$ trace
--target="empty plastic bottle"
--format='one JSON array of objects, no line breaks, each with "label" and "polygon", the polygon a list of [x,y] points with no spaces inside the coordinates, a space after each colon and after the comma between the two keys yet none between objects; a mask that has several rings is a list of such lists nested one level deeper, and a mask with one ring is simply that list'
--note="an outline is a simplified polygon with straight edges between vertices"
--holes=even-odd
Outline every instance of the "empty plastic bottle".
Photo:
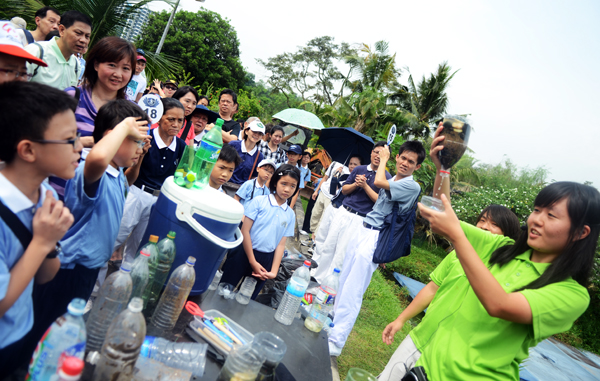
[{"label": "empty plastic bottle", "polygon": [[219,270],[218,269],[214,276],[212,281],[208,288],[209,292],[211,290],[216,290],[217,288],[223,273]]},{"label": "empty plastic bottle", "polygon": [[49,380],[52,376],[56,375],[59,367],[59,363],[64,360],[63,353],[68,350],[83,359],[86,339],[86,332],[85,323],[82,317],[86,303],[83,299],[75,298],[69,303],[67,312],[56,320],[48,329],[37,346],[29,366],[29,370],[26,380]]},{"label": "empty plastic bottle", "polygon": [[195,273],[194,266],[196,259],[190,256],[185,263],[180,266],[172,273],[165,290],[160,299],[157,307],[152,317],[151,324],[156,327],[163,329],[168,330],[173,328],[183,308],[195,281]]},{"label": "empty plastic bottle", "polygon": [[191,171],[197,174],[194,187],[200,188],[204,188],[208,183],[210,175],[219,155],[223,145],[222,132],[223,119],[218,118],[213,128],[207,133],[203,137],[197,149]]},{"label": "empty plastic bottle", "polygon": [[106,334],[110,325],[113,320],[126,306],[131,294],[132,288],[132,280],[130,274],[131,264],[127,262],[123,262],[119,271],[113,273],[106,279],[101,288],[98,296],[94,304],[86,324],[87,334],[87,339],[86,352],[99,351],[102,347]]},{"label": "empty plastic bottle", "polygon": [[93,381],[120,380],[127,380],[131,379],[136,361],[139,355],[146,333],[146,324],[142,312],[143,303],[141,298],[136,297],[131,300],[126,310],[122,311],[111,323],[107,333],[93,377]]},{"label": "empty plastic bottle", "polygon": [[85,365],[83,360],[77,357],[71,357],[73,356],[65,358],[59,371],[55,378],[50,380],[65,381],[76,381],[80,379]]},{"label": "empty plastic bottle", "polygon": [[340,270],[336,267],[333,273],[326,277],[319,289],[314,299],[305,322],[305,327],[314,332],[320,332],[323,328],[329,313],[333,308],[334,301],[339,285]]},{"label": "empty plastic bottle", "polygon": [[275,319],[279,322],[285,325],[291,325],[294,319],[300,305],[302,299],[310,281],[310,274],[309,270],[311,262],[307,260],[303,265],[295,270],[287,285],[285,293],[275,314]]},{"label": "empty plastic bottle", "polygon": [[204,343],[175,343],[162,338],[147,336],[142,346],[140,355],[160,362],[170,367],[191,372],[196,377],[200,378],[203,377],[206,360],[206,352],[208,345]]},{"label": "empty plastic bottle", "polygon": [[130,300],[134,297],[140,297],[141,299],[143,293],[149,282],[149,263],[150,253],[144,249],[142,249],[139,256],[135,260],[132,266],[131,274],[132,282],[132,291]]},{"label": "empty plastic bottle", "polygon": [[153,254],[158,252],[157,241],[158,243],[158,236],[154,235],[150,235],[149,237],[149,241],[136,253],[136,258],[138,257],[140,252],[142,251],[146,251],[152,256]]},{"label": "empty plastic bottle", "polygon": [[151,253],[149,261],[149,282],[144,291],[142,297],[144,304],[144,312],[146,316],[150,316],[156,306],[161,291],[165,284],[176,254],[176,248],[174,240],[176,235],[175,231],[170,231],[167,236],[158,243],[157,248],[158,249],[155,253]]},{"label": "empty plastic bottle", "polygon": [[323,331],[324,329],[329,337],[331,333],[331,330],[334,326],[334,324],[329,316],[328,316],[323,327]]}]

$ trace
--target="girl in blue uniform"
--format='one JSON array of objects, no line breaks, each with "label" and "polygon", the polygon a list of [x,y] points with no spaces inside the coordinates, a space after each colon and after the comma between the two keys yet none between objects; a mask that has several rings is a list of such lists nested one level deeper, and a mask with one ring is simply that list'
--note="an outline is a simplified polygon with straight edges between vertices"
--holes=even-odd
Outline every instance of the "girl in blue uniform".
[{"label": "girl in blue uniform", "polygon": [[277,275],[285,247],[286,237],[293,236],[294,231],[295,215],[292,209],[287,205],[286,201],[297,193],[299,188],[300,174],[299,170],[292,165],[284,164],[279,167],[271,179],[269,187],[272,194],[256,197],[245,205],[245,219],[242,227],[243,243],[239,248],[230,253],[223,267],[223,275],[220,282],[236,285],[246,276],[252,276],[258,281],[251,299],[255,299],[267,279],[274,279]]}]

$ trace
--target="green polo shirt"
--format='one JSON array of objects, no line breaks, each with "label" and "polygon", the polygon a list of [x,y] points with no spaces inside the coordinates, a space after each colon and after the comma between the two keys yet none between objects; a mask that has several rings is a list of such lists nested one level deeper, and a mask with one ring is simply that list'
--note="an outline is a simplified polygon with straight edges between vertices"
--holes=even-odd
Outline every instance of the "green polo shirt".
[{"label": "green polo shirt", "polygon": [[[529,354],[528,349],[552,335],[568,330],[576,319],[587,309],[590,299],[587,290],[571,278],[534,290],[520,291],[529,302],[533,317],[533,325],[518,324],[490,316],[476,296],[456,255],[452,251],[430,275],[433,282],[440,286],[423,320],[410,334],[416,346],[422,354],[416,365],[424,367],[430,380],[519,380],[519,365]],[[531,254],[530,249],[503,266],[493,265],[490,270],[506,292],[512,292],[528,284],[540,276],[550,264],[535,263],[530,260]],[[461,221],[461,226],[469,241],[484,263],[488,264],[492,253],[499,247],[514,243],[510,238],[489,233]]]},{"label": "green polo shirt", "polygon": [[57,44],[58,37],[55,37],[49,41],[36,42],[39,46],[33,43],[26,46],[25,50],[37,57],[40,57],[40,45],[44,52],[43,59],[48,65],[48,67],[39,67],[35,64],[27,63],[27,69],[29,73],[34,73],[35,69],[38,68],[36,75],[31,80],[31,82],[42,83],[60,90],[64,90],[69,87],[77,86],[78,78],[76,71],[82,70],[77,63],[77,59],[75,55],[71,55],[68,61],[65,59]]}]

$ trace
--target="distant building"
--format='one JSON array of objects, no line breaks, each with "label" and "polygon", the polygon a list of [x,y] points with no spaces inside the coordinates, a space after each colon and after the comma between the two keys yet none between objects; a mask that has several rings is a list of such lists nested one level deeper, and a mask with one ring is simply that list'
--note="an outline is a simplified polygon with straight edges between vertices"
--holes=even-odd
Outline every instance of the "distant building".
[{"label": "distant building", "polygon": [[141,34],[143,28],[148,21],[149,17],[152,12],[148,7],[142,7],[127,20],[127,23],[121,34],[121,38],[125,39],[132,42]]}]

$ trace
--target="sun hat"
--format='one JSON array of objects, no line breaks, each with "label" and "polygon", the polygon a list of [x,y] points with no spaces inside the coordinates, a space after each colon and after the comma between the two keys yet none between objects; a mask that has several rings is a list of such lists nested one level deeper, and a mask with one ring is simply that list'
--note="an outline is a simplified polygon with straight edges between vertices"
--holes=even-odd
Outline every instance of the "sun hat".
[{"label": "sun hat", "polygon": [[25,51],[22,41],[17,29],[10,21],[0,21],[0,53],[2,53],[17,57],[22,58],[31,63],[45,67],[49,66],[44,61]]},{"label": "sun hat", "polygon": [[215,112],[210,110],[205,106],[200,104],[198,104],[195,109],[192,113],[191,116],[192,116],[197,113],[205,114],[208,118],[208,123],[214,123],[220,115]]}]

